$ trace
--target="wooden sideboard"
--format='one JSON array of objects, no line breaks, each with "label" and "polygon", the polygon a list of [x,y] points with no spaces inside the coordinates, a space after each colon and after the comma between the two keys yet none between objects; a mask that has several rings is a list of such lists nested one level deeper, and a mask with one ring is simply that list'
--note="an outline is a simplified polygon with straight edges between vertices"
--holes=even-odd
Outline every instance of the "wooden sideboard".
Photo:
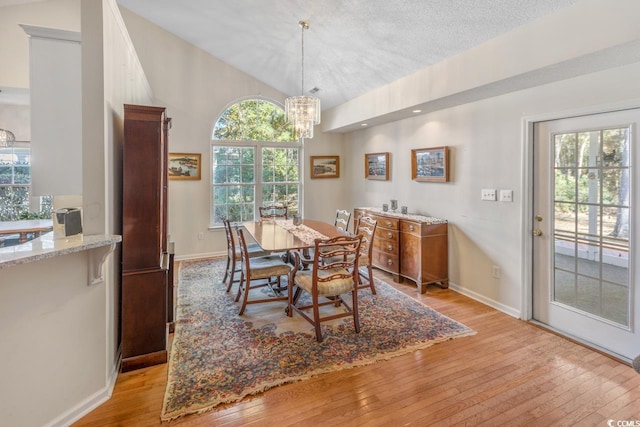
[{"label": "wooden sideboard", "polygon": [[377,229],[374,237],[372,258],[373,266],[392,274],[395,282],[402,282],[404,278],[414,281],[419,288],[421,293],[425,293],[427,285],[433,283],[439,283],[442,288],[448,288],[448,221],[441,219],[413,214],[404,214],[389,212],[385,212],[378,208],[355,208],[354,213],[354,225],[361,216],[369,216],[377,221]]}]

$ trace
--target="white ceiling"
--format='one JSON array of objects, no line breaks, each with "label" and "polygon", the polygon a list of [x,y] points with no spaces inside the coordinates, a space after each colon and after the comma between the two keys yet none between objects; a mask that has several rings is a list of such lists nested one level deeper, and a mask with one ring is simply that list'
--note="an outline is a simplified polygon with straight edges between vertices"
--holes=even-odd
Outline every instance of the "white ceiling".
[{"label": "white ceiling", "polygon": [[[323,110],[330,108],[454,55],[544,16],[583,0],[278,0],[117,0],[118,4],[153,22],[161,27],[287,95],[301,94],[301,29],[298,23],[301,19],[309,21],[310,29],[305,31],[305,93],[315,87],[321,89],[315,94],[321,99]],[[0,0],[0,7],[31,2],[36,0]],[[10,88],[3,88],[0,99],[11,93]]]},{"label": "white ceiling", "polygon": [[311,27],[304,33],[305,61],[305,93],[315,87],[320,89],[315,96],[321,98],[323,110],[327,109],[482,43],[530,22],[582,0],[314,0],[117,0],[119,4],[246,73],[288,95],[298,95],[301,91],[301,29],[297,23],[302,19],[309,21]]}]

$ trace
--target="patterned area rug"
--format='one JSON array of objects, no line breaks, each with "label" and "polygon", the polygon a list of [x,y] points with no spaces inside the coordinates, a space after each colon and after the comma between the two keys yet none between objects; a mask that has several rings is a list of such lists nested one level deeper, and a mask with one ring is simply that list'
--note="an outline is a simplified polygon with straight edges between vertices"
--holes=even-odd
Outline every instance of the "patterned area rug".
[{"label": "patterned area rug", "polygon": [[321,374],[373,363],[430,346],[440,341],[476,334],[473,330],[445,316],[398,291],[380,280],[376,280],[377,295],[372,295],[369,289],[359,292],[361,332],[355,334],[352,318],[348,317],[323,324],[324,342],[318,343],[311,325],[295,313],[291,319],[284,313],[286,301],[248,305],[244,315],[238,317],[239,305],[233,299],[237,284],[228,295],[221,282],[226,261],[220,259],[184,262],[180,263],[176,323],[169,363],[168,381],[163,403],[161,419],[167,421],[189,414],[208,411],[222,403],[234,402],[276,386],[305,379]]}]

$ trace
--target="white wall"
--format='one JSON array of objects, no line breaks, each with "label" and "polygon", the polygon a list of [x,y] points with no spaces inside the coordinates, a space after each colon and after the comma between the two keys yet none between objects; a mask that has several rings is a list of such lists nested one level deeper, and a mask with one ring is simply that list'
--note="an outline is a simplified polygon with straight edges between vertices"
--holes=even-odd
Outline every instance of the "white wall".
[{"label": "white wall", "polygon": [[[0,315],[3,326],[0,330],[0,339],[11,351],[0,352],[0,367],[3,380],[0,384],[0,425],[67,425],[109,397],[117,374],[119,348],[119,253],[110,256],[104,266],[105,282],[88,287],[87,280],[88,262],[86,252],[0,269]],[[67,30],[82,30],[83,146],[84,234],[120,234],[121,165],[123,103],[147,103],[152,99],[152,94],[120,16],[114,0],[52,1],[0,8],[0,20],[12,15],[17,22],[7,23],[10,27],[22,23]],[[15,42],[28,52],[25,33],[25,40],[0,38],[0,52],[13,49],[5,46]],[[15,83],[21,73],[28,82],[28,61],[26,56],[20,67],[12,67]]]},{"label": "white wall", "polygon": [[[169,152],[201,153],[203,166],[201,181],[169,181],[169,234],[175,245],[177,258],[194,257],[222,253],[227,249],[223,229],[209,230],[210,223],[211,183],[210,150],[212,129],[217,118],[229,104],[244,97],[260,95],[284,104],[285,95],[165,31],[128,10],[121,7],[122,14],[155,96],[154,105],[167,107],[168,116],[172,118],[172,127],[169,138]],[[346,182],[345,178],[330,180],[309,180],[306,170],[304,213],[307,217],[331,220],[335,214],[335,206],[344,205]],[[314,138],[305,142],[304,157],[307,168],[310,155],[343,155],[342,135],[334,134],[320,135],[319,127]],[[198,240],[198,232],[204,232],[205,240]],[[331,200],[324,197],[331,194]]]},{"label": "white wall", "polygon": [[[122,160],[124,103],[147,104],[152,102],[153,94],[126,29],[115,0],[84,0],[82,4],[82,27],[83,119],[83,186],[84,234],[121,234]],[[106,386],[115,378],[114,369],[118,367],[120,352],[119,346],[120,340],[120,247],[105,265],[108,286],[105,290],[105,301],[107,317],[105,326],[106,360],[104,370]]]},{"label": "white wall", "polygon": [[18,105],[0,104],[0,129],[4,129],[12,131],[18,141],[30,141],[31,136],[30,125],[30,107],[27,105]]},{"label": "white wall", "polygon": [[[346,169],[355,175],[348,180],[352,184],[350,197],[357,205],[378,206],[392,198],[397,199],[411,211],[449,219],[449,272],[452,286],[515,316],[520,316],[523,285],[523,246],[529,242],[524,211],[527,193],[523,191],[526,154],[523,137],[523,118],[544,115],[563,117],[571,111],[588,107],[606,109],[608,104],[636,99],[640,106],[640,85],[636,82],[640,71],[640,63],[633,64],[462,105],[352,133],[345,136],[348,148]],[[415,182],[411,180],[411,149],[432,147],[448,145],[451,151],[451,183]],[[363,180],[363,157],[366,152],[391,151],[391,180],[387,182]],[[483,188],[514,189],[514,203],[480,201],[480,193]],[[502,276],[499,280],[492,277],[492,265],[502,268]]]},{"label": "white wall", "polygon": [[[322,130],[360,129],[359,121],[389,123],[347,133],[316,133],[316,138],[305,142],[305,217],[330,220],[338,207],[378,206],[394,197],[415,212],[446,218],[450,221],[450,275],[452,286],[515,316],[520,316],[523,284],[523,252],[527,241],[523,185],[525,181],[522,118],[537,114],[547,114],[640,97],[634,75],[640,56],[640,28],[636,24],[640,3],[633,0],[584,0],[569,8],[399,80],[323,113]],[[282,102],[285,97],[128,11],[122,11],[159,105],[167,106],[174,119],[169,151],[202,152],[205,166],[209,161],[209,138],[214,120],[227,104],[242,97],[261,94]],[[197,234],[209,226],[210,170],[204,169],[202,182],[172,181],[170,187],[170,230],[179,258],[223,252],[225,235],[217,231],[206,233],[205,241],[197,241]],[[414,183],[410,178],[410,149],[450,145],[451,149],[451,183]],[[341,155],[341,178],[337,180],[310,180],[308,171],[309,155],[334,154]],[[391,181],[364,180],[364,153],[391,151]],[[514,189],[514,203],[480,202],[481,188]],[[416,106],[425,107],[425,114],[407,119],[398,119],[401,113]],[[491,274],[493,264],[502,268],[502,278],[494,279]]]},{"label": "white wall", "polygon": [[106,355],[104,338],[106,307],[104,301],[105,285],[88,286],[88,251],[50,259],[0,270],[0,338],[3,350],[0,355],[0,426],[42,426],[59,417],[62,413],[84,401],[105,386],[104,368]]},{"label": "white wall", "polygon": [[0,68],[0,87],[29,88],[28,64],[29,60],[28,37],[18,24],[24,24],[76,31],[80,31],[80,0],[50,0],[14,6],[5,6],[0,8],[0,58],[11,59],[9,62],[5,60]]}]

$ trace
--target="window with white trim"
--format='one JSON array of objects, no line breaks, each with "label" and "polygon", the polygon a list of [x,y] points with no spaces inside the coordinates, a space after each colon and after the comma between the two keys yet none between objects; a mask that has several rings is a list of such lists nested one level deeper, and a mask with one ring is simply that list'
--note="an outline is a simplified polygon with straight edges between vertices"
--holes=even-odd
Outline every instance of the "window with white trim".
[{"label": "window with white trim", "polygon": [[31,156],[29,142],[18,142],[12,147],[6,147],[0,148],[0,221],[12,221],[28,219],[51,218],[51,197],[31,197]]},{"label": "window with white trim", "polygon": [[259,206],[272,204],[286,205],[290,214],[299,212],[301,201],[301,186],[300,165],[302,146],[299,140],[294,139],[292,127],[286,122],[282,106],[274,102],[260,98],[242,100],[231,105],[219,116],[214,128],[212,146],[212,200],[211,221],[212,225],[220,225],[224,217],[233,222],[251,221],[257,218]]}]

